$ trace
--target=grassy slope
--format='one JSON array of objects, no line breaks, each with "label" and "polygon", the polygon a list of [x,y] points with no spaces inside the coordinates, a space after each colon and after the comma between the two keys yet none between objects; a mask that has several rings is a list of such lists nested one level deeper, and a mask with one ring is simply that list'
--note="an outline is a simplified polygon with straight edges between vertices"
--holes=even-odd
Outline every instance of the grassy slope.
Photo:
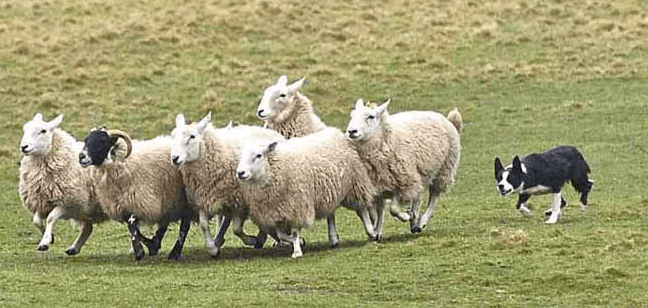
[{"label": "grassy slope", "polygon": [[[249,305],[367,306],[395,301],[404,306],[436,305],[449,306],[647,306],[644,289],[648,282],[646,218],[648,202],[644,165],[648,157],[646,46],[643,40],[648,34],[648,5],[642,1],[487,1],[329,1],[182,1],[45,1],[37,3],[10,0],[0,3],[0,138],[1,201],[0,256],[0,306],[180,306]],[[175,114],[180,111],[195,119],[212,110],[217,124],[231,120],[256,124],[252,111],[260,91],[284,72],[291,78],[308,76],[303,90],[326,122],[344,128],[351,104],[359,97],[376,100],[393,97],[392,110],[431,109],[446,112],[457,105],[465,118],[462,160],[455,187],[443,199],[429,229],[419,236],[408,235],[407,225],[386,219],[386,244],[368,244],[355,215],[340,210],[338,222],[343,245],[334,251],[327,248],[324,222],[304,233],[310,245],[303,260],[289,260],[289,250],[249,251],[230,235],[221,259],[211,261],[195,228],[190,234],[183,260],[169,263],[161,258],[134,263],[129,254],[125,227],[112,222],[98,227],[79,257],[69,258],[62,252],[77,234],[74,225],[58,223],[56,243],[48,253],[34,252],[40,236],[16,194],[18,150],[22,124],[39,110],[49,119],[59,113],[67,114],[62,127],[81,137],[93,126],[106,125],[131,132],[138,139],[171,131]],[[514,211],[515,198],[500,199],[493,188],[492,161],[497,154],[505,160],[559,144],[574,144],[582,150],[591,165],[596,184],[590,198],[591,208],[581,215],[575,206],[567,208],[560,225],[546,226],[539,217],[524,219]],[[549,197],[537,197],[530,204],[540,213],[549,202]],[[176,233],[173,227],[162,246],[167,252]],[[576,201],[578,196],[567,186],[567,200]]]}]

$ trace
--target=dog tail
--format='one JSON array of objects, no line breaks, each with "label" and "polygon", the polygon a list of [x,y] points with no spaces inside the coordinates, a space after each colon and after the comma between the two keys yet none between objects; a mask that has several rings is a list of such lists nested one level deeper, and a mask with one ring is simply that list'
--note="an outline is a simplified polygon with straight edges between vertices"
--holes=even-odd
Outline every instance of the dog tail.
[{"label": "dog tail", "polygon": [[457,108],[453,109],[455,110],[450,111],[450,112],[447,117],[448,120],[453,124],[456,129],[458,133],[461,133],[463,126],[463,124],[462,117]]}]

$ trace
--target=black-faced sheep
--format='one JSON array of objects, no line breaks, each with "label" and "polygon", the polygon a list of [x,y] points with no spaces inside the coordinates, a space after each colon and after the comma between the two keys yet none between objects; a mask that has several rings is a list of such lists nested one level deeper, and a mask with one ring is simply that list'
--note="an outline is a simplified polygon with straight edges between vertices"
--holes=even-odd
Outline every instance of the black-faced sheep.
[{"label": "black-faced sheep", "polygon": [[[179,236],[174,247],[169,255],[169,259],[179,259],[190,225],[190,216],[193,210],[187,199],[185,188],[179,170],[169,161],[168,156],[171,149],[171,137],[161,136],[150,140],[132,141],[126,133],[116,130],[92,130],[85,139],[85,144],[78,156],[79,162],[83,167],[94,166],[92,171],[97,198],[109,217],[120,222],[127,222],[135,258],[139,260],[143,257],[142,242],[148,245],[150,255],[157,254],[162,238],[169,224],[181,219]],[[156,223],[158,228],[152,240],[148,240],[140,234],[138,226],[140,220],[149,223]],[[121,143],[117,143],[121,138],[126,148],[122,158]]]}]

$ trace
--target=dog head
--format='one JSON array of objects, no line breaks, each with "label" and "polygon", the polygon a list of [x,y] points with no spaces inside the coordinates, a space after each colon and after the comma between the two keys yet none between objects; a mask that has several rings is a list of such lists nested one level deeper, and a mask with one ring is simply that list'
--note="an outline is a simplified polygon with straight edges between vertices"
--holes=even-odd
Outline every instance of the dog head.
[{"label": "dog head", "polygon": [[518,156],[514,157],[512,165],[504,167],[498,157],[496,157],[494,162],[495,172],[495,178],[498,191],[503,196],[507,195],[522,188],[523,183],[524,167],[521,162]]}]

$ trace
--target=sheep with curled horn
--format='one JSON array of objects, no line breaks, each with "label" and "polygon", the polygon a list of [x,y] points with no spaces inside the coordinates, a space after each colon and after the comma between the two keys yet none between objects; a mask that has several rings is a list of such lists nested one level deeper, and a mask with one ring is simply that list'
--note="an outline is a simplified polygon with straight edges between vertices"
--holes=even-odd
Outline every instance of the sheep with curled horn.
[{"label": "sheep with curled horn", "polygon": [[23,156],[19,169],[20,175],[18,191],[22,202],[34,215],[33,222],[42,230],[42,238],[37,247],[41,251],[47,250],[54,241],[54,235],[53,230],[55,222],[59,219],[72,219],[80,225],[80,233],[72,245],[64,251],[69,255],[75,255],[79,253],[84,244],[91,234],[95,223],[101,223],[107,219],[105,212],[93,196],[92,183],[90,172],[79,167],[77,161],[77,155],[83,146],[82,142],[78,141],[70,134],[59,128],[63,118],[63,113],[50,122],[43,121],[41,113],[37,113],[32,120],[24,124],[23,129],[24,133],[20,145],[20,150]]},{"label": "sheep with curled horn", "polygon": [[[180,171],[168,160],[168,154],[171,149],[171,137],[161,136],[148,140],[132,140],[124,131],[99,129],[91,131],[85,139],[85,144],[78,157],[80,165],[84,167],[93,166],[92,170],[97,198],[109,217],[120,222],[126,222],[131,236],[132,249],[137,260],[143,258],[142,242],[148,246],[150,256],[156,255],[159,251],[162,239],[170,223],[180,220],[180,233],[168,259],[179,259],[190,225],[190,219],[194,211],[193,205],[188,202],[185,188]],[[155,236],[150,240],[142,236],[139,230],[139,221],[158,224]]]}]

